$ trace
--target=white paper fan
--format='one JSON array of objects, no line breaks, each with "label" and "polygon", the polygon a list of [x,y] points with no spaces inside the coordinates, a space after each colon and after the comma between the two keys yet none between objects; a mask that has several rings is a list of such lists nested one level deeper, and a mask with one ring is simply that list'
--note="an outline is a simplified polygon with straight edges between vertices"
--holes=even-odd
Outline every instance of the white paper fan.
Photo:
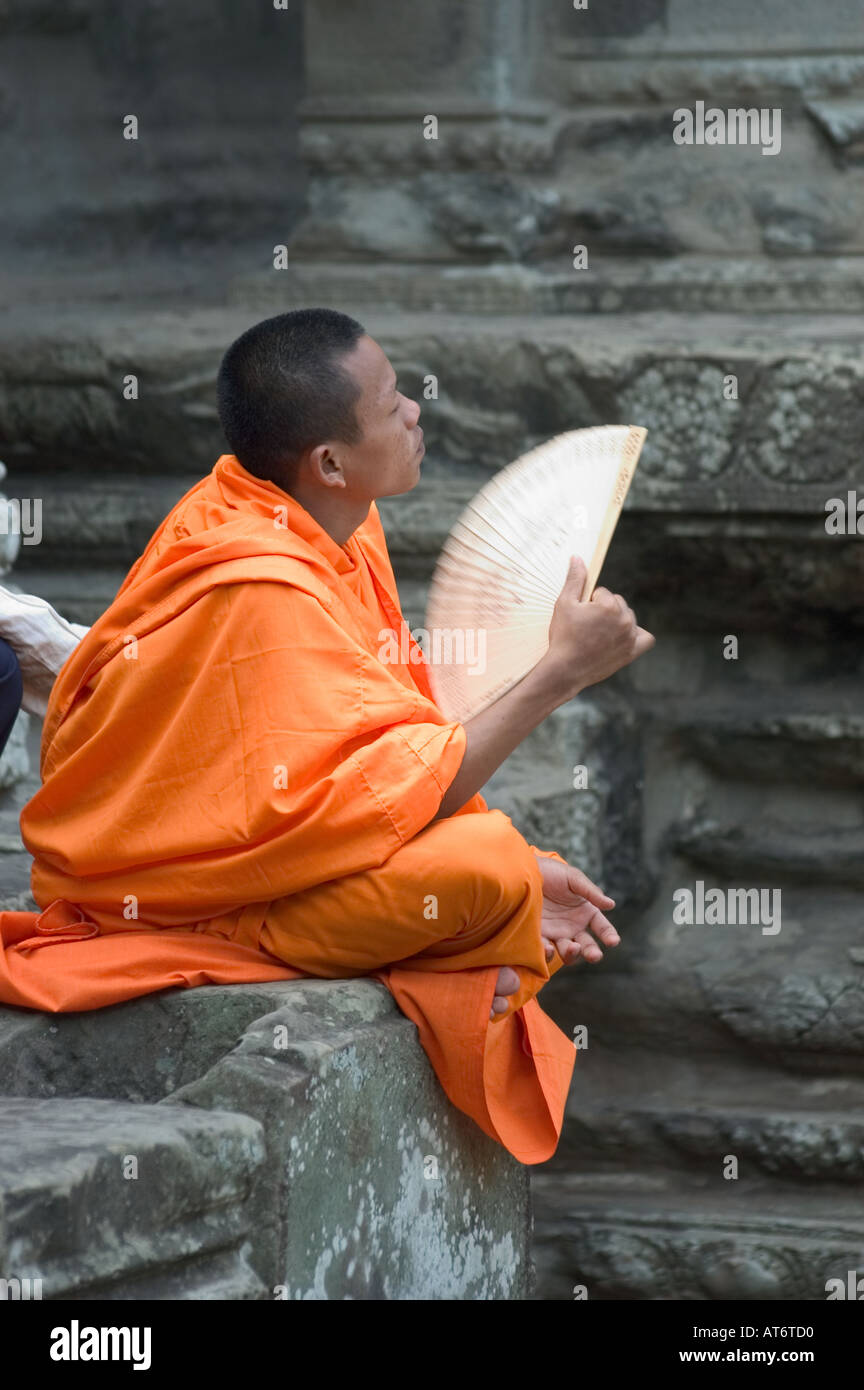
[{"label": "white paper fan", "polygon": [[553,609],[565,580],[571,555],[581,555],[589,571],[584,598],[593,592],[647,433],[642,427],[626,425],[583,428],[556,436],[504,468],[479,491],[451,530],[436,567],[427,604],[425,645],[436,702],[449,719],[466,722],[520,681],[546,653]]}]

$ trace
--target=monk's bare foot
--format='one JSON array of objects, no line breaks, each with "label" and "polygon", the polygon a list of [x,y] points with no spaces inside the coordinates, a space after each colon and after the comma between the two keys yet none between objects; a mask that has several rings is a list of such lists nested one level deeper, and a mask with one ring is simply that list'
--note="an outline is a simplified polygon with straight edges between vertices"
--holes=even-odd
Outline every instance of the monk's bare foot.
[{"label": "monk's bare foot", "polygon": [[517,992],[521,981],[515,970],[509,967],[502,967],[499,971],[496,987],[496,992],[493,998],[490,1018],[494,1019],[496,1015],[505,1013],[509,1006],[507,997]]}]

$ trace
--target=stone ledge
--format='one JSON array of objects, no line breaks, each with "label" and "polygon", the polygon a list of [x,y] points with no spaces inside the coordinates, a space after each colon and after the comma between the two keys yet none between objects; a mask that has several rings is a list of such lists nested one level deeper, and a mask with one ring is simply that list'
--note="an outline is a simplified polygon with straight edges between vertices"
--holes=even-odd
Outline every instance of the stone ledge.
[{"label": "stone ledge", "polygon": [[[440,397],[423,405],[429,452],[423,477],[439,488],[423,502],[423,486],[400,504],[432,549],[441,527],[440,496],[468,492],[519,453],[560,430],[630,419],[650,430],[627,509],[718,514],[804,514],[824,529],[826,500],[854,486],[858,467],[861,329],[853,314],[777,314],[769,320],[745,314],[609,314],[505,315],[484,321],[462,314],[391,314],[375,309],[365,321],[399,369],[404,391],[421,398],[426,375],[439,375]],[[102,564],[130,560],[186,486],[211,469],[223,446],[212,396],[219,359],[226,346],[261,310],[198,308],[184,316],[132,306],[123,317],[107,304],[90,313],[85,342],[72,304],[45,316],[10,311],[0,329],[0,446],[10,470],[8,494],[45,497],[43,552],[80,561],[90,548]],[[140,399],[123,400],[123,380],[130,373],[138,378]],[[273,290],[270,310],[290,308],[290,295]],[[18,568],[35,563],[35,546],[22,545]],[[727,400],[723,390],[732,376],[739,396]]]},{"label": "stone ledge", "polygon": [[[222,1287],[229,1272],[236,1297],[260,1297],[263,1287],[247,1262],[244,1247],[249,1224],[248,1193],[265,1154],[261,1127],[247,1117],[83,1099],[58,1101],[14,1098],[0,1100],[3,1139],[0,1148],[0,1275],[7,1279],[42,1279],[42,1298],[128,1297],[127,1281],[159,1274],[183,1290],[172,1296],[206,1298],[213,1257]],[[177,1276],[192,1261],[194,1267]]]},{"label": "stone ledge", "polygon": [[[79,1234],[64,1255],[63,1296],[115,1298],[510,1299],[526,1297],[530,1287],[528,1173],[448,1102],[410,1024],[377,981],[295,982],[171,991],[89,1014],[50,1015],[0,1008],[0,1073],[12,1098],[0,1101],[19,1131],[0,1145],[0,1181],[14,1197],[22,1150],[43,1155],[46,1241],[63,1239],[52,1223],[62,1195],[64,1224]],[[110,1243],[116,1265],[99,1255],[85,1185],[69,1183],[87,1153],[93,1172],[131,1150],[130,1131],[155,1145],[188,1143],[190,1171],[200,1179],[200,1214],[190,1195],[188,1231],[182,1253],[188,1278],[176,1267],[181,1255],[159,1191],[140,1184],[134,1218],[119,1210]],[[17,1244],[2,1253],[10,1277],[44,1277],[47,1297],[60,1276],[38,1248]],[[217,1196],[234,1161],[214,1151],[213,1135],[226,1146],[246,1144],[250,1157],[236,1196]],[[60,1150],[49,1137],[52,1129],[66,1136]]]},{"label": "stone ledge", "polygon": [[268,1271],[290,1298],[435,1299],[496,1299],[522,1297],[527,1286],[527,1172],[447,1102],[417,1041],[413,1025],[403,1018],[382,986],[362,981],[312,982],[287,985],[282,1008],[257,1019],[236,1047],[200,1079],[171,1096],[171,1103],[238,1108],[260,1120],[267,1136],[268,1158],[253,1198],[257,1269]]},{"label": "stone ledge", "polygon": [[720,1164],[712,1183],[672,1174],[662,1177],[631,1171],[613,1175],[584,1172],[577,1176],[544,1175],[536,1179],[538,1284],[543,1298],[572,1300],[574,1286],[586,1285],[589,1299],[776,1301],[789,1300],[814,1301],[825,1299],[825,1282],[859,1268],[864,1232],[859,1203],[854,1196],[823,1188],[804,1195],[799,1187],[781,1191],[776,1183],[722,1180]]},{"label": "stone ledge", "polygon": [[658,1174],[664,1169],[715,1181],[725,1154],[736,1154],[743,1173],[752,1178],[769,1176],[783,1183],[803,1181],[814,1192],[816,1183],[832,1183],[841,1192],[864,1178],[864,1080],[853,1067],[824,1076],[791,1074],[749,1059],[731,1061],[723,1054],[662,1054],[628,1046],[596,1054],[589,1044],[580,1061],[580,1082],[569,1098],[565,1130],[555,1156],[537,1177],[581,1172],[586,1165]]},{"label": "stone ledge", "polygon": [[802,315],[852,314],[863,305],[860,256],[786,255],[774,262],[765,257],[690,254],[674,257],[597,257],[589,271],[573,272],[564,256],[551,265],[529,266],[514,263],[476,266],[383,262],[358,266],[357,261],[296,261],[285,272],[266,269],[239,275],[229,291],[234,302],[264,314],[302,302],[345,303],[351,313],[412,312],[424,316],[442,312],[488,316],[495,323],[504,315],[569,316],[585,314],[625,316],[646,312],[719,313]]}]

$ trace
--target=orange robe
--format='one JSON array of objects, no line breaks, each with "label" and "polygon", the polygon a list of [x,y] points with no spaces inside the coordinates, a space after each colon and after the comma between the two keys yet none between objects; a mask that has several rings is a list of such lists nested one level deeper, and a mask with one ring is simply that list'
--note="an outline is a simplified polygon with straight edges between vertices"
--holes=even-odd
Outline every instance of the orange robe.
[{"label": "orange robe", "polygon": [[[115,599],[66,661],[51,692],[41,746],[42,785],[21,813],[22,838],[33,856],[32,893],[42,913],[0,912],[0,1002],[50,1011],[88,1010],[172,986],[371,974],[382,980],[414,1023],[448,1097],[523,1163],[541,1162],[555,1152],[574,1063],[574,1046],[542,1012],[534,997],[550,975],[540,944],[541,878],[534,851],[503,814],[475,795],[454,817],[431,821],[464,756],[465,730],[435,706],[424,660],[403,619],[377,507],[342,547],[292,498],[226,455],[174,507],[126,578]],[[522,987],[502,1021],[488,1019],[499,966],[516,967]],[[381,659],[388,631],[402,641],[399,660]]]}]

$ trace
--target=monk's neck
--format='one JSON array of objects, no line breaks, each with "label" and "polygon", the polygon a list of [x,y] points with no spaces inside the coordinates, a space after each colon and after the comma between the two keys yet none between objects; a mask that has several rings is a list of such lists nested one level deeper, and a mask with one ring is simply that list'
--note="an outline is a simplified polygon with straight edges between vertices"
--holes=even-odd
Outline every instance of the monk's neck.
[{"label": "monk's neck", "polygon": [[355,530],[364,523],[369,514],[370,504],[347,499],[341,496],[321,495],[321,492],[313,493],[301,487],[290,494],[340,547],[345,545]]}]

